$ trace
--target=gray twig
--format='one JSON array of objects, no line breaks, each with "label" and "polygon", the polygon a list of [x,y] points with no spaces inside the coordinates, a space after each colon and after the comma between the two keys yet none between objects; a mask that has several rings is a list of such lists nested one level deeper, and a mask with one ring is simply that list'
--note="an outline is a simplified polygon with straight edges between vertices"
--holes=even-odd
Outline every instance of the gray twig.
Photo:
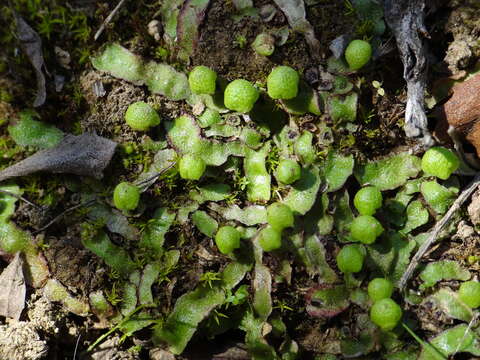
[{"label": "gray twig", "polygon": [[402,291],[405,287],[407,282],[417,267],[422,257],[436,240],[440,232],[451,219],[453,215],[463,204],[480,185],[480,173],[477,174],[467,187],[461,193],[441,220],[437,222],[426,241],[422,244],[412,259],[408,267],[399,282],[399,287]]},{"label": "gray twig", "polygon": [[41,228],[35,231],[34,234],[36,234],[45,230],[59,220],[65,215],[68,213],[81,207],[87,207],[92,205],[96,202],[96,198],[91,200],[87,201],[73,206],[67,209],[57,216],[44,226]]},{"label": "gray twig", "polygon": [[94,41],[96,41],[103,32],[112,19],[115,15],[120,9],[126,1],[127,0],[120,0],[118,4],[117,5],[107,17],[102,24],[94,36]]}]

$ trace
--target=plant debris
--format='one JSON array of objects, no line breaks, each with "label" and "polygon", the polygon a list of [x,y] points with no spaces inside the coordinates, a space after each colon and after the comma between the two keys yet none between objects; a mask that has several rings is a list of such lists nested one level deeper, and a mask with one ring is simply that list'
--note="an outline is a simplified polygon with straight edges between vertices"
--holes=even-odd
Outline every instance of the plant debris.
[{"label": "plant debris", "polygon": [[110,161],[114,153],[117,144],[112,141],[96,135],[85,133],[78,136],[70,135],[66,135],[60,143],[54,147],[49,149],[40,151],[26,159],[19,162],[1,171],[0,172],[0,181],[15,177],[23,176],[40,171],[55,173],[66,173],[84,176],[92,176],[99,179],[103,177],[103,171]]},{"label": "plant debris", "polygon": [[20,42],[22,48],[35,70],[37,86],[37,93],[33,105],[34,107],[38,107],[44,104],[46,99],[46,81],[43,69],[45,65],[43,56],[42,41],[37,32],[31,28],[28,24],[18,13],[13,11],[16,23],[16,34]]},{"label": "plant debris", "polygon": [[11,318],[18,321],[25,306],[26,285],[23,273],[23,260],[20,252],[17,252],[13,259],[0,275],[0,316]]}]

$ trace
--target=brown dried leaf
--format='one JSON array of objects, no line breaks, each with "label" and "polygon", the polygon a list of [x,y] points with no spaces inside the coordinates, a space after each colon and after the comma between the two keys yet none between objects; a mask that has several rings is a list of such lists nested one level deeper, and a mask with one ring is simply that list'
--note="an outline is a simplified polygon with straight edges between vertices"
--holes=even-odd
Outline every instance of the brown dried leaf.
[{"label": "brown dried leaf", "polygon": [[102,178],[104,169],[109,163],[114,153],[115,148],[117,144],[111,140],[92,134],[85,133],[79,136],[66,135],[58,145],[52,148],[40,151],[24,160],[9,167],[0,172],[0,181],[15,177],[27,175],[35,172],[42,171],[53,173],[66,173],[85,176],[92,176],[96,178]]},{"label": "brown dried leaf", "polygon": [[19,252],[17,252],[13,260],[3,271],[0,275],[0,315],[2,316],[19,320],[20,317],[25,305],[26,286],[23,271],[23,260]]},{"label": "brown dried leaf", "polygon": [[480,98],[478,95],[480,91],[480,73],[464,81],[456,84],[451,88],[452,96],[439,110],[440,123],[437,127],[437,134],[446,130],[447,124],[453,127],[469,141],[476,149],[480,156],[480,123],[477,121],[480,120]]}]

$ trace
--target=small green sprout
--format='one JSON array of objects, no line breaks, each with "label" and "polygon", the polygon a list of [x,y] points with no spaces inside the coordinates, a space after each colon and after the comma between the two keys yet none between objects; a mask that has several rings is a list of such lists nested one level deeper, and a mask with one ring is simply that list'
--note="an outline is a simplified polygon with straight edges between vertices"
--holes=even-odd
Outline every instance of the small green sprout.
[{"label": "small green sprout", "polygon": [[267,221],[272,227],[281,231],[285,228],[294,226],[294,218],[292,210],[287,205],[277,202],[268,206],[267,211]]},{"label": "small green sprout", "polygon": [[341,272],[346,273],[357,273],[362,269],[364,260],[364,255],[360,251],[356,245],[345,245],[339,252],[336,257],[337,266]]},{"label": "small green sprout", "polygon": [[264,251],[272,251],[280,248],[282,243],[281,240],[281,231],[274,227],[270,225],[261,230],[258,236],[258,240],[260,245]]},{"label": "small green sprout", "polygon": [[237,111],[243,113],[248,113],[253,107],[259,96],[258,90],[248,81],[243,79],[236,79],[228,84],[225,89],[224,96],[224,103],[227,108],[231,110]]},{"label": "small green sprout", "polygon": [[299,164],[295,160],[289,159],[281,159],[276,170],[276,177],[281,183],[286,184],[291,184],[300,179],[301,175],[301,168]]},{"label": "small green sprout", "polygon": [[208,284],[209,287],[212,288],[212,282],[221,280],[220,274],[217,272],[211,272],[209,271],[204,273],[200,276],[199,281],[204,283]]},{"label": "small green sprout", "polygon": [[472,308],[476,308],[480,306],[480,282],[474,281],[466,281],[461,284],[458,293],[459,298],[467,305]]},{"label": "small green sprout", "polygon": [[189,84],[191,91],[195,94],[206,94],[213,95],[215,92],[217,75],[214,71],[209,68],[205,66],[196,66],[190,73],[188,79]]},{"label": "small green sprout", "polygon": [[273,99],[291,99],[296,97],[298,93],[299,82],[300,78],[298,72],[292,68],[287,66],[278,66],[273,69],[267,78],[267,91],[269,96]]},{"label": "small green sprout", "polygon": [[115,187],[113,197],[114,204],[118,209],[127,211],[136,209],[138,205],[140,197],[140,190],[136,186],[131,184],[127,182],[122,182]]},{"label": "small green sprout", "polygon": [[272,55],[275,49],[275,38],[271,35],[267,33],[260,33],[255,39],[252,45],[253,50],[260,55],[264,56],[268,56]]},{"label": "small green sprout", "polygon": [[448,179],[453,172],[457,170],[460,164],[459,160],[455,153],[448,149],[443,147],[433,147],[426,151],[422,158],[422,169],[426,174],[435,176],[443,180]]},{"label": "small green sprout", "polygon": [[222,226],[217,232],[215,236],[215,242],[219,250],[223,254],[230,254],[236,249],[240,247],[240,239],[241,235],[240,232],[231,226]]},{"label": "small green sprout", "polygon": [[345,51],[345,58],[351,70],[355,71],[361,68],[369,62],[372,55],[372,48],[369,42],[362,40],[357,39],[350,42]]},{"label": "small green sprout", "polygon": [[372,186],[368,186],[359,190],[356,194],[354,198],[354,205],[355,207],[361,215],[373,215],[382,205],[383,199],[382,195],[380,191],[377,187]]},{"label": "small green sprout", "polygon": [[371,321],[381,328],[384,331],[389,331],[395,328],[402,316],[402,310],[400,306],[393,300],[389,298],[384,298],[374,303],[370,310],[370,317]]},{"label": "small green sprout", "polygon": [[367,291],[370,298],[374,302],[382,299],[389,298],[392,296],[394,288],[392,282],[384,278],[376,278],[369,282]]},{"label": "small green sprout", "polygon": [[148,104],[142,101],[133,103],[129,106],[125,114],[125,118],[126,122],[133,130],[142,131],[147,131],[152,127],[157,126],[160,122],[160,118],[156,111]]},{"label": "small green sprout", "polygon": [[199,180],[201,176],[202,176],[206,169],[206,165],[204,160],[200,157],[196,155],[192,154],[186,154],[180,158],[179,163],[179,171],[180,175],[183,179],[192,180]]},{"label": "small green sprout", "polygon": [[384,229],[378,220],[373,217],[369,215],[360,215],[354,219],[351,225],[350,229],[352,237],[355,241],[361,242],[365,244],[370,244],[374,243],[377,237],[383,233]]}]

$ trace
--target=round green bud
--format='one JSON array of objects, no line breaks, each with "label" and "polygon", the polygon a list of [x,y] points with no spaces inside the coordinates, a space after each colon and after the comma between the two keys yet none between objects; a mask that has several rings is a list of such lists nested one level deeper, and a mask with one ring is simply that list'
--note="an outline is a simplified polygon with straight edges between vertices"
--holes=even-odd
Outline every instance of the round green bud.
[{"label": "round green bud", "polygon": [[134,210],[138,205],[140,197],[140,190],[136,186],[131,184],[127,182],[122,182],[117,185],[114,190],[113,199],[114,204],[118,209],[123,210]]},{"label": "round green bud", "polygon": [[295,160],[289,159],[281,159],[276,170],[276,177],[281,183],[286,184],[291,184],[300,179],[301,175],[301,168],[299,164]]},{"label": "round green bud", "polygon": [[195,94],[206,94],[213,95],[215,92],[217,75],[214,71],[209,68],[205,66],[197,66],[192,69],[189,75],[188,80],[190,87],[191,91]]},{"label": "round green bud", "polygon": [[272,204],[267,207],[267,221],[272,227],[281,231],[285,228],[294,226],[294,216],[292,211],[289,206],[278,202]]},{"label": "round green bud", "polygon": [[273,99],[291,99],[296,97],[298,92],[299,82],[300,78],[298,72],[292,68],[287,66],[278,66],[273,69],[267,78],[267,91],[269,96]]},{"label": "round green bud", "polygon": [[281,241],[281,231],[277,229],[272,226],[267,226],[261,230],[258,236],[258,240],[260,245],[264,251],[272,251],[277,249],[281,247],[282,242]]},{"label": "round green bud", "polygon": [[368,63],[372,55],[372,48],[370,44],[366,41],[357,39],[350,42],[345,51],[345,58],[351,70],[358,70]]},{"label": "round green bud", "polygon": [[312,163],[316,159],[316,154],[315,149],[312,143],[313,141],[313,134],[308,131],[303,131],[299,138],[295,141],[294,146],[294,152],[299,158],[301,162],[307,165]]},{"label": "round green bud", "polygon": [[458,158],[456,154],[450,150],[446,148],[442,147],[433,147],[426,151],[422,158],[422,169],[426,174],[435,176],[443,180],[448,179],[453,172],[458,169],[460,163]]},{"label": "round green bud", "polygon": [[373,186],[368,186],[359,190],[356,194],[353,201],[355,207],[361,215],[372,215],[382,206],[383,198],[381,193],[379,189]]},{"label": "round green bud", "polygon": [[458,295],[461,301],[462,301],[467,305],[472,308],[476,308],[480,306],[480,282],[474,281],[468,281],[462,283],[459,288]]},{"label": "round green bud", "polygon": [[394,287],[391,281],[384,278],[376,278],[369,282],[367,291],[369,296],[374,302],[386,298],[390,298],[393,293]]},{"label": "round green bud", "polygon": [[191,154],[183,155],[179,161],[179,171],[180,175],[183,179],[192,180],[198,180],[202,176],[206,169],[206,164],[204,160],[200,157],[196,155]]},{"label": "round green bud", "polygon": [[125,114],[125,120],[128,125],[134,130],[141,131],[146,131],[150,128],[156,126],[160,123],[160,118],[157,112],[148,104],[142,101],[133,103],[129,106]]},{"label": "round green bud", "polygon": [[385,331],[389,331],[395,328],[402,316],[402,310],[396,302],[389,298],[385,298],[375,302],[370,310],[370,317],[371,321]]},{"label": "round green bud", "polygon": [[262,33],[258,35],[257,36],[252,44],[252,47],[254,51],[260,55],[264,56],[268,56],[272,55],[275,49],[275,38],[271,35],[266,33]]},{"label": "round green bud", "polygon": [[249,81],[242,79],[236,79],[228,84],[225,89],[224,96],[224,104],[228,109],[243,113],[248,113],[253,107],[259,96],[259,92]]},{"label": "round green bud", "polygon": [[239,231],[237,231],[234,227],[230,226],[221,226],[218,230],[215,236],[215,242],[219,250],[223,254],[228,254],[232,252],[236,249],[240,247],[240,239],[241,235]]},{"label": "round green bud", "polygon": [[351,235],[353,240],[361,242],[365,244],[370,244],[374,243],[377,237],[383,233],[384,229],[378,220],[373,217],[369,215],[360,215],[353,220],[350,227]]},{"label": "round green bud", "polygon": [[341,272],[346,273],[357,273],[362,269],[364,260],[364,256],[361,252],[356,245],[345,245],[339,252],[336,257],[337,266]]}]

